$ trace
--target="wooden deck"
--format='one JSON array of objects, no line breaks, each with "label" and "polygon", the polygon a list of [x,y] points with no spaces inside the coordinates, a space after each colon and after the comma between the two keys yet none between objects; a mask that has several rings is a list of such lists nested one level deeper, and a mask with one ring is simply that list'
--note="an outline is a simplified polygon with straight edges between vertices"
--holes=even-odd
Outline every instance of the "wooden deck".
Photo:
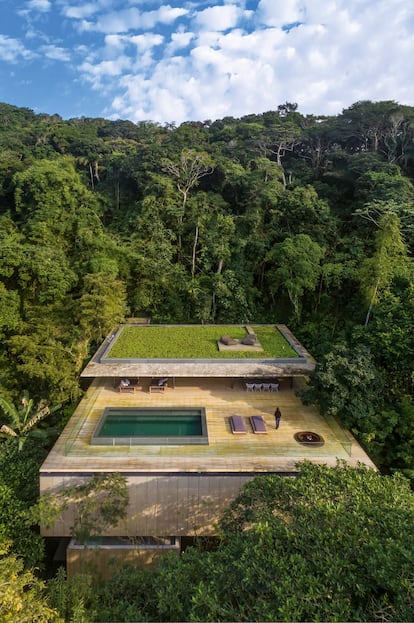
[{"label": "wooden deck", "polygon": [[[155,394],[148,391],[150,379],[141,379],[135,392],[121,393],[113,385],[113,379],[98,378],[94,380],[88,391],[41,468],[41,474],[68,474],[114,471],[131,474],[146,473],[223,473],[294,472],[296,463],[303,459],[335,465],[338,457],[352,464],[362,462],[375,469],[374,465],[349,432],[340,429],[334,422],[321,417],[316,408],[304,406],[294,394],[294,389],[304,380],[296,379],[292,390],[288,379],[282,379],[279,392],[247,392],[241,379],[234,383],[229,379],[176,379],[174,388],[170,387],[164,392]],[[205,407],[206,411],[209,444],[202,446],[141,445],[127,446],[90,446],[90,438],[105,406],[167,407]],[[307,430],[321,434],[326,443],[321,447],[304,447],[294,440],[294,433]],[[252,432],[248,418],[253,415],[262,415],[269,433],[257,435]],[[232,434],[229,419],[231,415],[241,415],[246,423],[247,435]],[[275,429],[274,412],[277,405],[281,409],[282,417],[279,429]]]}]

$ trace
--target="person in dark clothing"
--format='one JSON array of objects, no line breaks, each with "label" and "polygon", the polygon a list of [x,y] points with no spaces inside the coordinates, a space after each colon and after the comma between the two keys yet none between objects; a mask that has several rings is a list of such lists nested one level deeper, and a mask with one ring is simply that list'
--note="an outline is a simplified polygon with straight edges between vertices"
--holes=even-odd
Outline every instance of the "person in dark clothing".
[{"label": "person in dark clothing", "polygon": [[280,410],[279,407],[277,407],[274,414],[275,418],[275,428],[278,429],[280,424],[281,417],[282,415]]}]

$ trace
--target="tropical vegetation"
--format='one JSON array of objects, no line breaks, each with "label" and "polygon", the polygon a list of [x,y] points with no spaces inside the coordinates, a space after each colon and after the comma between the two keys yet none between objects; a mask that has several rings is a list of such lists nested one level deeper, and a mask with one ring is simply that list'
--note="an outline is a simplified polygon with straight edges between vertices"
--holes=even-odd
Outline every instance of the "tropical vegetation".
[{"label": "tropical vegetation", "polygon": [[[90,621],[336,621],[412,621],[414,614],[414,587],[412,573],[414,538],[412,523],[414,511],[414,494],[407,479],[400,475],[383,476],[365,467],[354,468],[339,464],[335,469],[303,462],[296,478],[277,476],[258,477],[245,486],[220,523],[220,538],[214,545],[189,548],[179,559],[174,555],[156,570],[126,567],[113,575],[106,585],[82,593],[83,603]],[[74,588],[60,577],[59,587],[68,595],[68,607],[59,611],[70,621]],[[53,595],[61,594],[53,584]]]},{"label": "tropical vegetation", "polygon": [[[372,529],[372,542],[357,520],[353,532],[345,502],[311,500],[320,510],[328,541],[332,529],[345,562],[340,564],[333,549],[300,548],[299,530],[316,529],[313,516],[289,525],[267,515],[244,534],[252,548],[261,534],[275,573],[281,573],[281,586],[291,601],[278,597],[277,607],[266,600],[266,592],[278,589],[259,573],[265,561],[259,550],[251,575],[241,536],[234,541],[238,565],[230,563],[231,542],[225,540],[216,554],[204,554],[208,578],[197,563],[199,551],[183,558],[182,582],[195,581],[191,603],[183,603],[182,616],[267,620],[273,617],[341,618],[399,620],[412,616],[412,585],[403,574],[400,592],[391,579],[406,569],[405,552],[387,518],[393,516],[410,544],[404,513],[412,512],[410,490],[400,473],[414,482],[414,330],[414,108],[391,101],[359,101],[335,116],[302,115],[289,101],[261,114],[171,125],[86,118],[64,120],[58,115],[36,114],[31,110],[0,103],[0,416],[0,533],[4,538],[1,561],[9,559],[16,589],[43,608],[43,588],[23,574],[36,567],[45,575],[44,544],[36,530],[35,513],[38,491],[37,470],[83,392],[78,375],[99,344],[127,317],[149,316],[153,324],[287,324],[318,361],[317,369],[302,397],[350,428],[379,467],[378,487],[397,487],[395,498],[373,494],[372,515],[364,515],[366,508],[353,506],[355,519],[360,512]],[[242,596],[243,612],[231,601],[227,574],[220,584],[224,562],[245,587],[260,586],[260,613]],[[171,586],[161,606],[161,588],[152,593],[159,617],[167,619],[180,589],[169,572],[145,581]],[[66,600],[73,605],[71,618],[82,620],[88,597],[78,588]],[[282,565],[297,563],[299,581],[289,589]],[[363,571],[346,547],[360,552],[369,572],[362,585],[355,580]],[[119,590],[131,595],[129,574],[117,580]],[[156,616],[149,601],[142,611],[142,618]],[[380,544],[377,527],[382,525],[390,536]],[[288,547],[286,558],[280,557],[279,541]],[[321,583],[311,583],[311,570],[316,570]],[[62,577],[58,576],[51,585],[60,591]],[[297,603],[299,594],[307,595],[303,605]],[[325,521],[331,507],[332,525]]]}]

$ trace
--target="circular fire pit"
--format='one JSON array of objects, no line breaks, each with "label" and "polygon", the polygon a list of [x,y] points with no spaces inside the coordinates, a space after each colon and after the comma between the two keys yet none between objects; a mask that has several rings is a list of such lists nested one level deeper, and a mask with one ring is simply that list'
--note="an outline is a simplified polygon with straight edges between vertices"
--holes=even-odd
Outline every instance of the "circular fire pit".
[{"label": "circular fire pit", "polygon": [[303,445],[310,446],[321,446],[324,444],[324,440],[322,436],[316,433],[309,431],[302,431],[294,434],[294,437],[297,442]]}]

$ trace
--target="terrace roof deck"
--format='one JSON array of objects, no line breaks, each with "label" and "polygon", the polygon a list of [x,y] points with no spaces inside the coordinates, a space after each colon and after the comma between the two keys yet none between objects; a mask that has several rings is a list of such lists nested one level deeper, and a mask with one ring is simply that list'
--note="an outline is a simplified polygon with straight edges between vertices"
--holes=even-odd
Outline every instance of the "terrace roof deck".
[{"label": "terrace roof deck", "polygon": [[[205,378],[177,379],[176,386],[161,394],[148,393],[149,378],[141,379],[139,391],[131,393],[120,393],[113,387],[113,379],[96,378],[41,468],[40,476],[78,474],[114,471],[126,474],[237,473],[287,473],[296,471],[296,463],[303,459],[335,465],[338,458],[351,464],[364,463],[375,469],[374,465],[350,433],[342,429],[332,420],[324,419],[314,407],[304,406],[296,396],[287,379],[282,379],[279,393],[247,392],[241,379],[234,384],[225,378],[209,379]],[[156,445],[114,446],[91,446],[89,441],[104,408],[109,406],[164,407],[206,407],[209,446],[166,446]],[[323,436],[325,443],[322,447],[305,447],[294,440],[294,434],[304,430],[311,430]],[[267,424],[268,435],[255,435],[249,427],[248,418],[252,415],[261,415]],[[248,431],[246,435],[234,435],[231,431],[229,417],[236,414],[244,418]],[[275,430],[274,413],[276,405],[282,410],[282,419],[279,430]],[[294,388],[304,380],[294,379]]]},{"label": "terrace roof deck", "polygon": [[[108,337],[92,358],[82,373],[82,378],[149,377],[202,378],[246,378],[269,377],[296,377],[307,376],[312,373],[315,367],[315,361],[311,355],[300,343],[285,325],[274,325],[275,331],[279,331],[296,353],[297,357],[278,358],[260,357],[256,350],[254,357],[250,358],[245,357],[228,359],[221,357],[199,359],[169,358],[158,359],[154,358],[111,358],[111,348],[122,332],[126,325],[122,326],[117,332]],[[144,326],[140,325],[138,330],[145,331],[151,330],[152,326]],[[200,331],[204,328],[200,325]]]}]

